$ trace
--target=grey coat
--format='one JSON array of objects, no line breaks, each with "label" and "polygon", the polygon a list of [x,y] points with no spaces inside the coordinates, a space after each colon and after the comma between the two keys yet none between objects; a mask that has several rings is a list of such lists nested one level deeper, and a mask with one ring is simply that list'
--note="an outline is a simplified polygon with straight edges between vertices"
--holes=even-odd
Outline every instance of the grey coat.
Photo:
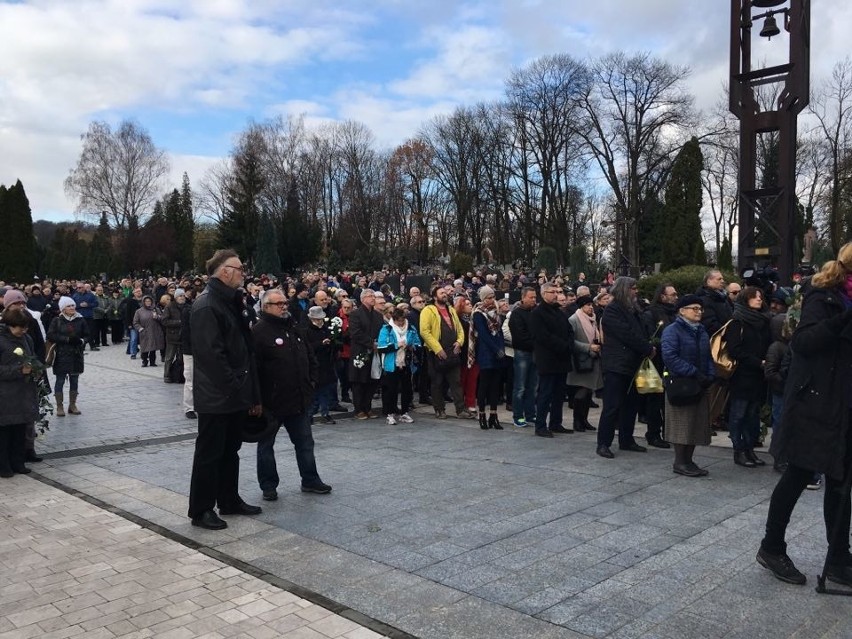
[{"label": "grey coat", "polygon": [[160,320],[160,311],[155,307],[148,309],[144,305],[135,312],[133,319],[133,326],[139,333],[139,343],[140,351],[147,352],[165,349],[165,336]]},{"label": "grey coat", "polygon": [[15,348],[21,348],[25,355],[33,356],[34,352],[32,339],[27,335],[20,337],[15,337],[6,325],[0,325],[0,427],[11,425],[25,424],[35,421],[38,417],[38,397],[36,384],[29,376],[25,377],[21,371],[23,363],[22,357],[14,353]]},{"label": "grey coat", "polygon": [[592,353],[590,349],[591,345],[581,324],[579,319],[573,314],[569,319],[573,329],[574,337],[574,354],[591,355],[594,368],[589,372],[578,372],[573,370],[568,373],[567,380],[567,385],[597,390],[603,387],[603,382],[600,356]]}]

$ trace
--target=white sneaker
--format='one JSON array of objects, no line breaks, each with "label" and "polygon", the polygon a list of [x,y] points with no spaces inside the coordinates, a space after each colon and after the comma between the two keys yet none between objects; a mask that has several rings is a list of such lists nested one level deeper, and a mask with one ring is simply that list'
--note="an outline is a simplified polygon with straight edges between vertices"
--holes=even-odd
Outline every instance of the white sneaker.
[{"label": "white sneaker", "polygon": [[404,413],[398,416],[398,418],[400,422],[407,423],[412,423],[415,421],[407,414],[409,413]]},{"label": "white sneaker", "polygon": [[390,415],[387,415],[386,421],[388,425],[397,425],[398,422],[393,414],[388,414]]}]

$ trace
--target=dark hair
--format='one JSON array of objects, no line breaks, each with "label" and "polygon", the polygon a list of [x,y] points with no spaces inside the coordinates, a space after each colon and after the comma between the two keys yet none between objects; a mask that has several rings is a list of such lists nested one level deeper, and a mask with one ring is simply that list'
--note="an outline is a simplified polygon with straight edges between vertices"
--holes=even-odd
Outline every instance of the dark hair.
[{"label": "dark hair", "polygon": [[30,317],[28,313],[21,308],[10,308],[5,310],[2,316],[2,320],[4,324],[10,327],[29,327]]},{"label": "dark hair", "polygon": [[205,264],[206,274],[211,277],[226,260],[235,257],[239,257],[237,252],[232,249],[219,249],[214,254]]},{"label": "dark hair", "polygon": [[532,292],[538,295],[536,288],[531,286],[523,286],[521,290],[521,297],[523,298],[527,293]]},{"label": "dark hair", "polygon": [[657,304],[662,303],[662,298],[665,293],[666,289],[670,287],[675,288],[673,284],[669,282],[663,282],[657,286],[654,292],[653,296],[652,301]]},{"label": "dark hair", "polygon": [[394,307],[391,316],[393,320],[403,319],[406,315],[405,309],[398,307]]},{"label": "dark hair", "polygon": [[767,301],[767,297],[761,288],[754,286],[747,286],[742,289],[736,300],[736,303],[747,307],[749,301],[760,295],[765,305]]}]

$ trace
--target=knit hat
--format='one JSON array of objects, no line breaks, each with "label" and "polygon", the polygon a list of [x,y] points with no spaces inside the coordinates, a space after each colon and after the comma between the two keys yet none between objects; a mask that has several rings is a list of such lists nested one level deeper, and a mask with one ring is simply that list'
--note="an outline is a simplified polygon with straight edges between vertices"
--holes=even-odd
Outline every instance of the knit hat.
[{"label": "knit hat", "polygon": [[703,307],[703,302],[702,298],[696,295],[692,294],[688,294],[684,296],[679,298],[676,304],[676,309],[678,310],[684,307],[689,306],[697,305]]},{"label": "knit hat", "polygon": [[72,306],[76,307],[76,303],[71,297],[65,296],[61,296],[58,305],[61,313],[67,306]]},{"label": "knit hat", "polygon": [[18,303],[22,303],[26,304],[27,300],[26,296],[20,291],[16,289],[9,289],[3,297],[3,305],[8,308],[11,304]]},{"label": "knit hat", "polygon": [[313,306],[308,310],[308,315],[309,319],[323,319],[327,316],[322,307],[318,306]]},{"label": "knit hat", "polygon": [[579,296],[576,301],[576,305],[578,309],[583,307],[588,304],[592,304],[593,302],[592,297],[587,295]]},{"label": "knit hat", "polygon": [[174,296],[177,297],[181,296],[185,296],[185,290],[182,288],[177,288],[174,293]]},{"label": "knit hat", "polygon": [[479,298],[482,302],[487,298],[495,295],[494,289],[489,286],[485,285],[480,288],[478,294],[479,294]]}]

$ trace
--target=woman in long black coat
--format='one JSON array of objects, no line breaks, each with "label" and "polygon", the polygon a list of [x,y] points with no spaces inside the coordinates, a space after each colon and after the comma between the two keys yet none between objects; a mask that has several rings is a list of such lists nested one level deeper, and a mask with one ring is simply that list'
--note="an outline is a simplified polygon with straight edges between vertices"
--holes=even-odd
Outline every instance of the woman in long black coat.
[{"label": "woman in long black coat", "polygon": [[60,315],[52,320],[47,333],[48,340],[55,344],[56,352],[53,369],[56,380],[54,387],[54,396],[56,403],[56,416],[65,416],[63,405],[64,398],[63,393],[66,377],[70,384],[70,398],[67,412],[72,415],[81,414],[77,406],[79,375],[84,372],[84,360],[83,349],[89,338],[88,325],[83,317],[76,310],[76,305],[72,298],[64,296],[59,300]]},{"label": "woman in long black coat", "polygon": [[785,402],[779,436],[773,439],[770,451],[778,461],[785,461],[789,464],[772,494],[766,525],[766,533],[757,556],[758,562],[780,579],[789,583],[804,584],[806,579],[786,554],[785,532],[797,500],[816,472],[825,473],[824,517],[829,544],[826,575],[828,579],[852,587],[852,556],[850,552],[850,490],[849,475],[852,470],[852,429],[850,423],[852,372],[852,242],[840,248],[838,260],[828,262],[804,289],[804,298],[800,321],[791,341],[792,359],[785,389]]}]

